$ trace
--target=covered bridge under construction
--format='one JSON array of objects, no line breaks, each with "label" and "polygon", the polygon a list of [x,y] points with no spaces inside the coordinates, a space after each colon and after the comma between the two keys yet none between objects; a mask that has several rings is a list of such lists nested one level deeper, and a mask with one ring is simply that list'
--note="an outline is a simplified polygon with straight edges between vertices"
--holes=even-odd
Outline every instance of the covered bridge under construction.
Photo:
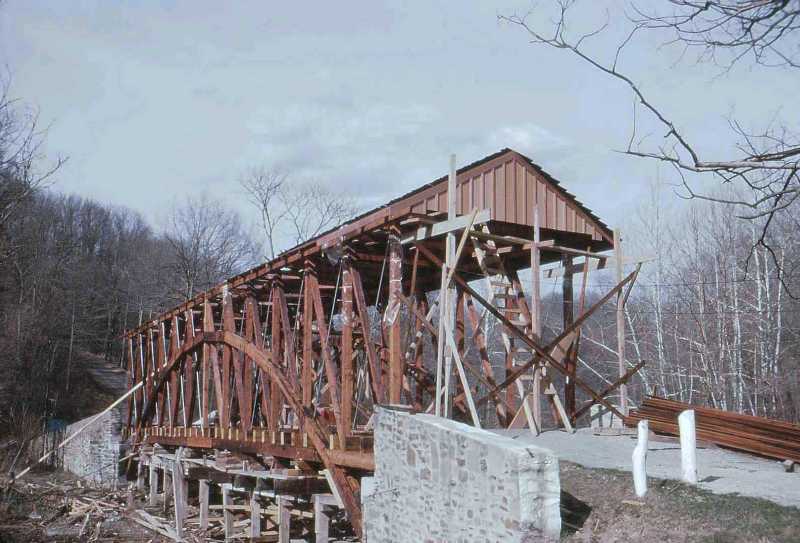
[{"label": "covered bridge under construction", "polygon": [[[126,354],[131,394],[127,426],[131,444],[138,449],[138,482],[144,488],[148,465],[151,499],[158,499],[159,471],[163,469],[163,491],[174,501],[177,537],[183,528],[189,480],[199,480],[200,526],[208,525],[209,486],[220,484],[225,536],[235,536],[233,495],[248,497],[250,537],[262,536],[262,515],[276,507],[275,522],[288,533],[293,509],[313,510],[318,540],[325,540],[331,511],[340,506],[356,535],[362,534],[362,479],[374,471],[372,445],[373,411],[379,405],[432,413],[482,427],[542,427],[542,405],[552,409],[556,423],[570,429],[592,403],[619,414],[626,409],[624,382],[636,371],[620,365],[620,380],[603,390],[593,390],[575,370],[580,326],[599,306],[613,299],[619,316],[639,268],[623,278],[621,253],[616,256],[617,285],[590,306],[585,299],[587,271],[607,265],[608,250],[615,249],[615,233],[529,158],[506,148],[353,219],[215,287],[126,333]],[[564,329],[546,344],[542,339],[539,282],[543,274],[562,277]],[[531,286],[524,292],[518,272],[532,268]],[[584,277],[577,301],[573,301],[573,273]],[[505,355],[493,357],[488,345],[499,345]],[[612,391],[621,395],[617,406],[605,399]],[[576,387],[589,400],[576,404]],[[539,266],[558,263],[544,272]]]}]

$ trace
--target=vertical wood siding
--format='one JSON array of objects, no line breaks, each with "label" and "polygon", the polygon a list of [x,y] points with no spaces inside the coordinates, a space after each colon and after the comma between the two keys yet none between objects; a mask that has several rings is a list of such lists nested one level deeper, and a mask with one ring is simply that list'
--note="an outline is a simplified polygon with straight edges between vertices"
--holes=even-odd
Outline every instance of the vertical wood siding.
[{"label": "vertical wood siding", "polygon": [[[540,226],[544,228],[591,235],[594,240],[603,240],[602,228],[598,223],[542,174],[515,153],[510,152],[489,162],[458,174],[457,213],[466,214],[474,207],[491,209],[491,217],[496,220],[532,226],[534,205],[538,208]],[[418,193],[410,195],[400,206],[418,213],[447,212],[447,183],[445,179]]]}]

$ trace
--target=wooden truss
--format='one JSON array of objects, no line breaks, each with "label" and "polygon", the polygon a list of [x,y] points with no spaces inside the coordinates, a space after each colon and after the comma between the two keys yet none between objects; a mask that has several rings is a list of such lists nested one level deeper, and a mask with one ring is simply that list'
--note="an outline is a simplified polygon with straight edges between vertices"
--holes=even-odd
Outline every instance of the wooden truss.
[{"label": "wooden truss", "polygon": [[[405,405],[419,411],[429,410],[479,426],[514,427],[527,424],[536,433],[542,429],[541,396],[547,397],[559,423],[570,430],[589,405],[576,408],[575,388],[582,390],[591,401],[623,416],[606,398],[642,366],[627,371],[615,385],[599,392],[577,375],[576,364],[581,326],[606,302],[617,296],[623,304],[636,278],[638,267],[593,305],[584,308],[589,260],[608,257],[591,253],[589,236],[540,240],[538,228],[499,233],[485,211],[474,210],[470,215],[443,220],[414,213],[352,234],[334,247],[314,247],[292,262],[286,260],[248,272],[126,334],[126,355],[130,386],[140,386],[130,397],[127,427],[134,444],[230,450],[257,456],[277,470],[293,462],[326,469],[356,533],[361,534],[360,477],[374,469],[372,454],[372,415],[376,405]],[[565,329],[545,344],[542,339],[538,278],[540,262],[564,262]],[[585,258],[578,316],[572,315],[573,256]],[[524,292],[518,271],[531,266],[535,272],[531,292]],[[567,385],[559,394],[550,379],[554,371],[564,376]],[[499,368],[491,350],[501,345],[503,361]]]}]

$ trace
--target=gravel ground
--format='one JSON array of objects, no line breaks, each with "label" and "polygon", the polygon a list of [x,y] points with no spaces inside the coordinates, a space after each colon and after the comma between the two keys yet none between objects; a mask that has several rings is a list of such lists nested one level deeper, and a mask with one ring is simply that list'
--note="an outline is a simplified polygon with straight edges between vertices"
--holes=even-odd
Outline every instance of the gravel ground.
[{"label": "gravel ground", "polygon": [[[697,463],[700,488],[716,494],[726,494],[737,493],[744,496],[766,499],[785,506],[800,507],[800,472],[786,473],[779,461],[762,458],[712,446],[697,449]],[[580,429],[574,435],[561,431],[548,431],[534,437],[529,430],[491,430],[502,435],[509,435],[530,444],[550,449],[562,459],[591,468],[615,469],[629,472],[631,468],[631,455],[636,443],[635,436],[596,436],[588,429]],[[647,460],[647,471],[649,476],[665,479],[679,479],[681,474],[680,447],[676,439],[655,437],[650,439]]]}]

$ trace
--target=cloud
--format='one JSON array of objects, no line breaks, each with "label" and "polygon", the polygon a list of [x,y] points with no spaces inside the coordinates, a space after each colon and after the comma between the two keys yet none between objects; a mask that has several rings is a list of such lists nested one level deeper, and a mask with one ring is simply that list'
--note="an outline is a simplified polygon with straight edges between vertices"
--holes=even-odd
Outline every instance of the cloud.
[{"label": "cloud", "polygon": [[503,126],[494,130],[487,136],[486,141],[488,145],[499,148],[509,147],[527,154],[534,155],[557,148],[568,146],[570,142],[538,125],[529,122],[516,125]]},{"label": "cloud", "polygon": [[409,103],[374,103],[364,105],[341,99],[327,99],[314,102],[295,103],[283,108],[262,107],[250,117],[247,128],[253,138],[241,156],[242,169],[257,163],[299,178],[314,178],[353,193],[363,201],[365,207],[377,205],[430,181],[446,173],[450,153],[456,152],[461,164],[471,162],[505,147],[510,147],[533,156],[570,145],[565,139],[531,122],[490,127],[463,128],[463,119],[448,119],[446,114],[430,105]]}]

